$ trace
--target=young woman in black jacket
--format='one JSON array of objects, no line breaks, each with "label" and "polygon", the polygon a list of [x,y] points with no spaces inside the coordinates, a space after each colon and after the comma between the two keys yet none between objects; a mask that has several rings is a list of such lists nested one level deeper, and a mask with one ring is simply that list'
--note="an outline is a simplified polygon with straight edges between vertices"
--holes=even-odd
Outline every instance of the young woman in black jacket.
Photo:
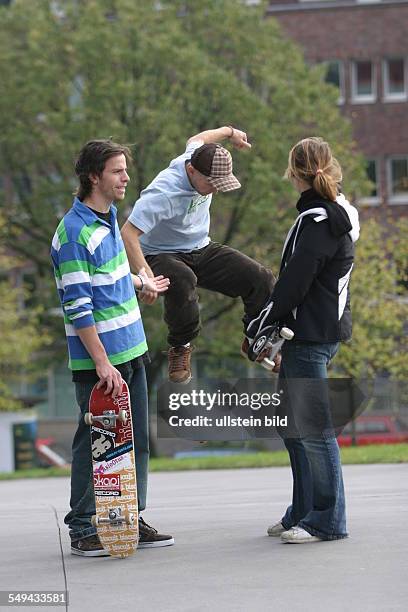
[{"label": "young woman in black jacket", "polygon": [[283,405],[289,414],[289,427],[280,431],[289,454],[293,477],[293,499],[282,519],[268,529],[269,536],[280,536],[284,543],[302,543],[339,539],[347,537],[344,490],[339,449],[331,424],[327,386],[327,366],[338,350],[340,342],[351,338],[351,320],[349,294],[349,281],[353,265],[354,251],[353,242],[359,237],[358,213],[338,191],[342,177],[340,165],[332,155],[329,145],[320,138],[311,137],[300,141],[290,152],[286,176],[301,195],[296,205],[299,214],[285,241],[279,278],[275,286],[270,302],[249,330],[253,332],[261,325],[275,321],[282,322],[294,331],[294,339],[283,345],[280,378],[287,397]]}]

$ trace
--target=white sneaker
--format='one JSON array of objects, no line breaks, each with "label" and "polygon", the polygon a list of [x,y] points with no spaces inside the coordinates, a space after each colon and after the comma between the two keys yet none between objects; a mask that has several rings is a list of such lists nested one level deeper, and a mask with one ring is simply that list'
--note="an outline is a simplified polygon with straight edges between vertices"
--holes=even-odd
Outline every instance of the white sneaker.
[{"label": "white sneaker", "polygon": [[302,528],[298,526],[295,526],[281,534],[281,541],[284,543],[288,543],[301,544],[311,542],[315,542],[322,541],[322,539],[316,536],[310,534]]},{"label": "white sneaker", "polygon": [[276,537],[279,536],[286,531],[284,527],[281,522],[282,521],[280,521],[275,524],[268,527],[267,532],[268,536]]}]

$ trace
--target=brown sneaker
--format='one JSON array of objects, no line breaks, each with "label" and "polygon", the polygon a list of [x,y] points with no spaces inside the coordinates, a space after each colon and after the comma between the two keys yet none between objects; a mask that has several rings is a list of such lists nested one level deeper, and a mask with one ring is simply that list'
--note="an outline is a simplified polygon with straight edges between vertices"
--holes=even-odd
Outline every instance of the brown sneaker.
[{"label": "brown sneaker", "polygon": [[189,383],[192,378],[190,360],[191,362],[191,354],[193,350],[192,346],[185,347],[183,346],[176,346],[169,349],[167,353],[168,357],[168,377],[170,382],[185,384]]},{"label": "brown sneaker", "polygon": [[140,515],[139,518],[139,539],[138,548],[145,548],[160,547],[169,546],[174,544],[174,538],[170,535],[160,534],[157,530],[146,523]]},{"label": "brown sneaker", "polygon": [[[263,349],[257,358],[255,362],[262,366],[266,369],[270,371],[280,371],[276,368],[278,360],[280,362],[280,356],[276,355],[272,362],[269,358],[271,352],[271,348],[270,346]],[[240,352],[243,357],[248,358],[249,342],[247,337],[245,337],[242,343]]]},{"label": "brown sneaker", "polygon": [[104,549],[97,535],[93,535],[76,541],[71,543],[71,553],[75,555],[91,557],[102,557],[110,556],[108,552]]}]

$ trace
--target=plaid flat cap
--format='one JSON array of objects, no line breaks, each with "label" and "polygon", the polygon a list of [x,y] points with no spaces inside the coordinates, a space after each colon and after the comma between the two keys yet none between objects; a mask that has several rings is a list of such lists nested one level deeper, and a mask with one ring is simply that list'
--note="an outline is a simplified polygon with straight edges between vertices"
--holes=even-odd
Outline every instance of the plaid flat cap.
[{"label": "plaid flat cap", "polygon": [[240,188],[241,184],[232,172],[232,157],[228,150],[216,143],[210,143],[203,145],[195,150],[191,158],[190,162],[194,168],[207,177],[210,183],[220,191],[226,192]]}]

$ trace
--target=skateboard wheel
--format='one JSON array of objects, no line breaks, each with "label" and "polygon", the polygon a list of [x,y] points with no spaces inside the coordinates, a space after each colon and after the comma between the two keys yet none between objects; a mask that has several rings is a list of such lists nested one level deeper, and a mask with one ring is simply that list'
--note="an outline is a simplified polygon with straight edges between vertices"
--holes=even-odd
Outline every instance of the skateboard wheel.
[{"label": "skateboard wheel", "polygon": [[290,329],[286,327],[283,327],[280,332],[280,336],[286,340],[292,340],[294,336],[294,332]]},{"label": "skateboard wheel", "polygon": [[269,371],[272,371],[275,366],[275,361],[267,357],[266,357],[260,362],[259,362],[262,367]]},{"label": "skateboard wheel", "polygon": [[91,518],[91,522],[94,527],[97,527],[99,524],[99,517],[95,515],[94,514]]},{"label": "skateboard wheel", "polygon": [[127,424],[126,423],[128,419],[128,414],[126,410],[122,409],[119,411],[118,417],[121,422],[125,424]]},{"label": "skateboard wheel", "polygon": [[86,425],[92,425],[92,413],[88,412],[84,414],[84,421]]},{"label": "skateboard wheel", "polygon": [[131,526],[133,525],[135,521],[135,517],[134,513],[129,513],[131,512],[126,511],[124,517],[125,515],[125,518],[126,524]]}]

